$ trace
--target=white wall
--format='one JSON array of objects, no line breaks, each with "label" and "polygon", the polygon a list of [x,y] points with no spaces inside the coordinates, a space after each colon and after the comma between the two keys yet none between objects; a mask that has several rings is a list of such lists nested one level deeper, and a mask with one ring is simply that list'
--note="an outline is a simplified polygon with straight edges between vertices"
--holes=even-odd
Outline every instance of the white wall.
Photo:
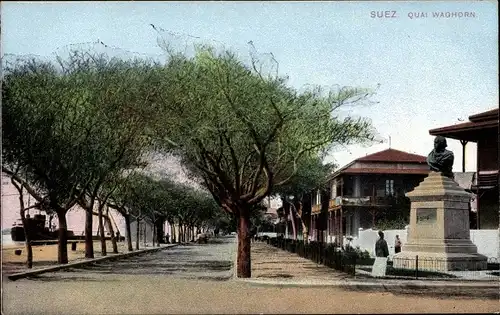
[{"label": "white wall", "polygon": [[[367,229],[365,230],[359,229],[359,237],[354,237],[351,243],[353,247],[359,246],[363,250],[367,250],[373,258],[375,255],[375,244],[378,239],[378,230]],[[399,235],[400,238],[403,245],[407,242],[407,230],[384,230],[384,237],[388,244],[390,256],[395,254],[394,250],[395,236]]]},{"label": "white wall", "polygon": [[[477,247],[479,253],[488,257],[495,257],[500,258],[499,253],[500,242],[499,241],[499,230],[470,230],[470,236],[471,240]],[[367,229],[367,230],[359,230],[359,237],[353,238],[351,245],[354,247],[358,246],[363,250],[367,250],[371,256],[375,257],[375,244],[378,238],[378,230]],[[407,240],[407,230],[384,230],[384,235],[389,247],[389,252],[391,256],[394,255],[394,243],[396,234],[400,237],[403,247]],[[346,244],[346,240],[344,240],[344,244]]]},{"label": "white wall", "polygon": [[488,257],[496,257],[500,259],[500,255],[499,250],[500,252],[499,231],[497,230],[470,230],[470,237],[472,241],[478,248],[478,252]]}]

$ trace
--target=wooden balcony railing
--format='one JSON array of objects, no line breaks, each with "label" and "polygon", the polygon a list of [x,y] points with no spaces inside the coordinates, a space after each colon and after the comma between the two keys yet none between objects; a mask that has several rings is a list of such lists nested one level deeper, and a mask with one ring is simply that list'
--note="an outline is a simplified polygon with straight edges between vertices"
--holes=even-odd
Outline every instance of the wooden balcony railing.
[{"label": "wooden balcony railing", "polygon": [[494,187],[498,185],[498,170],[494,171],[480,171],[478,174],[477,182],[477,186],[482,187]]},{"label": "wooden balcony railing", "polygon": [[330,200],[329,207],[332,208],[336,206],[344,205],[355,206],[366,206],[381,205],[385,205],[389,204],[387,197],[378,197],[368,196],[362,197],[342,196],[344,197],[339,197]]}]

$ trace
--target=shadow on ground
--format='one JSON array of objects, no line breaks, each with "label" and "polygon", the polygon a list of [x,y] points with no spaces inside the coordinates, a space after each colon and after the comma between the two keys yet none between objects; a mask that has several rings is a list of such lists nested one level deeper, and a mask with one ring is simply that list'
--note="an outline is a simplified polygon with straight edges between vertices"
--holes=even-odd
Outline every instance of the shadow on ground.
[{"label": "shadow on ground", "polygon": [[[144,253],[134,256],[96,262],[76,267],[71,267],[37,276],[29,277],[30,281],[109,281],[123,275],[139,275],[170,276],[180,278],[203,280],[222,281],[230,279],[231,275],[233,257],[232,250],[234,242],[232,238],[213,239],[207,244],[199,244],[195,243],[185,244],[159,251]],[[52,265],[49,261],[46,265]]]},{"label": "shadow on ground", "polygon": [[290,274],[284,273],[270,273],[268,274],[263,274],[256,277],[257,278],[273,278],[273,279],[277,278],[281,278],[286,279],[293,278],[294,276]]},{"label": "shadow on ground", "polygon": [[59,282],[63,281],[70,282],[78,281],[91,282],[101,282],[120,281],[117,279],[97,277],[93,278],[94,277],[78,276],[72,276],[68,277],[60,274],[44,274],[42,275],[38,275],[32,276],[25,278],[28,280],[38,281],[51,282]]},{"label": "shadow on ground", "polygon": [[85,271],[89,273],[112,274],[173,274],[177,272],[214,272],[229,271],[231,268],[231,261],[203,260],[182,261],[178,260],[174,261],[146,261],[136,259],[138,260],[124,260],[117,263],[96,263],[91,265],[75,268],[69,268],[64,271],[69,272]]}]

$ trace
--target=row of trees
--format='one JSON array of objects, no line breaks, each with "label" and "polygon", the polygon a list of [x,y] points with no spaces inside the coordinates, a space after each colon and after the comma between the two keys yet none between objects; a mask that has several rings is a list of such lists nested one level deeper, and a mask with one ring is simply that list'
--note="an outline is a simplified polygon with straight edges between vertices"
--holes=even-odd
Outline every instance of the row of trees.
[{"label": "row of trees", "polygon": [[222,212],[207,192],[166,178],[155,179],[144,174],[137,172],[128,176],[127,180],[109,199],[108,206],[116,210],[125,218],[128,247],[132,251],[130,224],[131,220],[136,222],[136,241],[135,248],[139,250],[140,223],[144,221],[150,224],[153,228],[153,243],[159,244],[163,235],[163,224],[167,221],[173,229],[177,228],[180,239],[173,238],[171,242],[186,242],[193,239],[195,231],[206,231],[210,228],[215,228],[221,223],[216,219]]},{"label": "row of trees", "polygon": [[[304,189],[298,188],[311,170],[323,170],[322,156],[335,146],[374,141],[374,132],[368,120],[339,116],[338,108],[364,102],[372,95],[371,90],[355,88],[324,89],[312,86],[300,92],[289,85],[286,78],[263,70],[261,61],[254,53],[248,65],[228,50],[218,51],[208,46],[198,46],[193,56],[169,50],[166,62],[161,64],[142,59],[130,60],[117,59],[76,51],[56,63],[31,61],[17,63],[5,70],[3,90],[3,153],[6,171],[15,183],[34,196],[40,207],[53,209],[58,215],[60,231],[60,262],[67,262],[65,238],[66,228],[65,215],[76,203],[87,210],[86,231],[86,257],[92,257],[92,216],[96,212],[101,218],[106,205],[110,205],[125,215],[133,208],[145,210],[145,204],[157,204],[158,209],[180,209],[176,218],[184,229],[191,229],[213,215],[213,204],[205,200],[202,192],[190,191],[189,198],[172,198],[184,189],[165,182],[156,182],[162,189],[150,190],[147,182],[142,188],[129,189],[126,183],[137,183],[138,179],[130,180],[131,174],[147,164],[147,155],[153,152],[167,153],[180,157],[183,164],[211,195],[213,202],[236,220],[238,236],[237,273],[239,277],[251,277],[250,255],[251,217],[260,210],[258,206],[265,197],[276,192],[295,196],[298,209]],[[161,218],[173,220],[169,214],[158,210],[150,213],[155,222]],[[140,221],[144,215],[140,211],[134,215]]]},{"label": "row of trees", "polygon": [[[112,230],[112,224],[105,212],[108,207],[114,208],[125,217],[129,251],[132,250],[130,230],[130,221],[147,220],[159,227],[166,219],[173,224],[179,224],[182,229],[205,225],[218,208],[208,194],[167,179],[156,181],[137,172],[147,165],[148,152],[152,150],[152,139],[148,131],[150,119],[142,109],[149,95],[155,88],[147,86],[155,69],[154,64],[141,60],[126,61],[75,51],[66,59],[58,59],[57,63],[32,60],[19,60],[7,66],[3,79],[2,98],[3,107],[2,124],[3,139],[2,154],[3,160],[2,171],[10,176],[11,181],[20,193],[21,218],[25,222],[25,211],[32,207],[56,214],[59,222],[59,240],[58,263],[68,263],[66,213],[77,204],[86,210],[85,235],[85,257],[94,258],[92,234],[93,215],[99,215],[99,230],[104,231],[104,221]],[[28,267],[32,266],[32,255],[30,235],[25,232],[28,256]],[[23,196],[27,192],[37,201],[34,206],[25,208]],[[105,234],[101,232],[102,254],[106,254]],[[113,251],[117,251],[114,233],[110,233],[113,241]]]}]

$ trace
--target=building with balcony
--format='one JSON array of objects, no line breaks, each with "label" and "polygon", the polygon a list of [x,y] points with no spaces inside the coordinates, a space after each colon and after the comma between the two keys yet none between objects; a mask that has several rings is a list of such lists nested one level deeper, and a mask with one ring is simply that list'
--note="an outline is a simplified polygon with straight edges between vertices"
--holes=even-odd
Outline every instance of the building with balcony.
[{"label": "building with balcony", "polygon": [[[467,142],[473,142],[477,143],[477,168],[475,181],[471,189],[477,196],[477,229],[498,229],[499,225],[499,218],[498,214],[499,206],[499,146],[498,148],[499,138],[498,128],[499,122],[499,108],[469,116],[469,122],[462,123],[430,130],[430,134],[436,136],[440,135],[450,139],[460,140],[463,148],[464,158]],[[465,172],[465,159],[462,162],[462,171]]]},{"label": "building with balcony", "polygon": [[429,168],[426,162],[426,157],[389,148],[384,150],[355,160],[333,173],[329,181],[329,189],[315,192],[312,197],[311,235],[313,240],[331,242],[335,240],[342,240],[344,236],[357,236],[360,228],[371,228],[375,226],[378,220],[382,220],[398,208],[404,202],[408,202],[404,194],[414,189],[429,173]]}]

